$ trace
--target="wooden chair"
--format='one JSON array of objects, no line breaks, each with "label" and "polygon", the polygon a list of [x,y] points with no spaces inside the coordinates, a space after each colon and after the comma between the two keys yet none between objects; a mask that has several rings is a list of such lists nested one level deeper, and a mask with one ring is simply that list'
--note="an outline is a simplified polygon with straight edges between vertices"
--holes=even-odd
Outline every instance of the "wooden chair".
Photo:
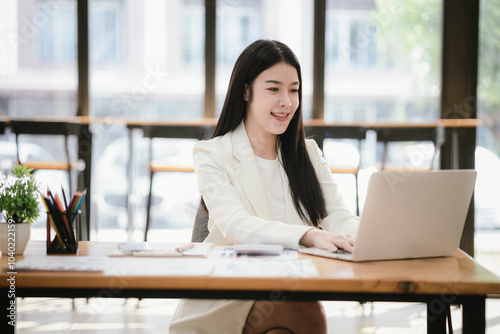
[{"label": "wooden chair", "polygon": [[363,142],[366,138],[367,128],[363,126],[353,125],[333,125],[324,124],[320,125],[306,125],[305,127],[306,135],[311,138],[315,139],[320,149],[323,150],[325,139],[351,139],[357,141],[357,149],[360,155],[357,166],[348,167],[330,166],[332,173],[347,174],[352,174],[355,178],[355,199],[356,213],[358,216],[360,212],[359,205],[359,172],[362,167],[361,151]]},{"label": "wooden chair", "polygon": [[167,125],[145,125],[141,126],[143,132],[143,136],[150,139],[149,146],[149,159],[147,167],[148,167],[150,175],[149,180],[149,190],[147,204],[146,222],[144,238],[146,242],[150,224],[152,200],[152,193],[153,179],[155,174],[165,172],[174,172],[189,173],[194,172],[193,166],[181,166],[156,162],[155,159],[153,149],[153,142],[156,138],[195,139],[202,140],[208,138],[211,132],[212,127],[210,125],[202,126],[204,125],[174,124]]},{"label": "wooden chair", "polygon": [[[23,120],[10,120],[10,127],[15,136],[16,141],[17,161],[36,171],[42,170],[63,171],[67,172],[69,190],[71,193],[76,191],[76,185],[73,181],[73,173],[77,173],[77,177],[85,168],[85,163],[81,160],[71,157],[69,149],[70,136],[78,137],[80,130],[80,126],[78,122],[64,121],[45,121]],[[29,160],[23,161],[21,153],[21,146],[25,143],[21,140],[24,135],[39,136],[55,136],[63,139],[63,157],[54,161],[50,160]]]}]

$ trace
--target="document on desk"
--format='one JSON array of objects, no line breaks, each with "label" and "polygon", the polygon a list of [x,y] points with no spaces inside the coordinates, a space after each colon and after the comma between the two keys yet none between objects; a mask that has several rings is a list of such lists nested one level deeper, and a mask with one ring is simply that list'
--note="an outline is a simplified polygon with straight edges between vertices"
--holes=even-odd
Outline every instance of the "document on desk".
[{"label": "document on desk", "polygon": [[58,256],[52,255],[45,257],[37,257],[27,258],[17,261],[16,266],[16,271],[72,271],[95,272],[99,272],[104,270],[106,266],[106,260],[98,257],[82,256]]},{"label": "document on desk", "polygon": [[191,258],[187,259],[184,257],[171,258],[165,257],[114,257],[109,259],[108,265],[104,271],[104,275],[111,276],[201,276],[210,274],[214,266],[213,262],[205,258]]},{"label": "document on desk", "polygon": [[110,254],[109,257],[180,257],[184,256],[195,257],[207,257],[212,247],[212,243],[155,243],[151,244],[147,242],[124,242],[117,244],[117,251]]},{"label": "document on desk", "polygon": [[315,277],[319,275],[318,271],[311,260],[307,259],[299,259],[296,250],[284,250],[282,254],[278,255],[237,255],[234,251],[231,246],[218,246],[213,249],[210,257],[215,263],[213,275],[220,277]]}]

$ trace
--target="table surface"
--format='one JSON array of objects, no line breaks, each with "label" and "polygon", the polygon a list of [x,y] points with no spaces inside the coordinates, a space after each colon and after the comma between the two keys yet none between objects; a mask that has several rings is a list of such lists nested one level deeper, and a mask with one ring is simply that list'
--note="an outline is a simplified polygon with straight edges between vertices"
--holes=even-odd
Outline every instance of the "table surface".
[{"label": "table surface", "polygon": [[[434,294],[479,295],[500,294],[500,279],[463,252],[458,250],[454,256],[448,257],[405,260],[397,260],[355,263],[300,254],[300,258],[311,259],[318,270],[319,277],[262,277],[217,277],[212,275],[198,276],[122,276],[118,277],[97,272],[63,272],[59,271],[43,272],[34,271],[28,272],[17,272],[16,277],[16,288],[108,288],[119,280],[126,289],[163,289],[267,291],[277,290],[299,292],[379,293],[400,294]],[[99,256],[106,257],[116,249],[116,242],[85,242],[81,242],[77,256]],[[16,262],[23,258],[46,257],[45,241],[30,241],[24,255],[16,257]],[[2,255],[0,262],[2,269],[0,276],[0,287],[8,287],[7,272],[8,256]],[[144,258],[144,261],[155,261],[155,258]]]}]

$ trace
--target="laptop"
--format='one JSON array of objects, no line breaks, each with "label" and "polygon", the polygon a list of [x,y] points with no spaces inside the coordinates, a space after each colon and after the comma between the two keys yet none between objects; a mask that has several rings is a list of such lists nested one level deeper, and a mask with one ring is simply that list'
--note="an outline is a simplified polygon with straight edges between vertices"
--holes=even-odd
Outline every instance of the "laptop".
[{"label": "laptop", "polygon": [[352,253],[340,251],[334,252],[313,248],[300,248],[298,252],[350,261],[369,261],[451,256],[457,251],[474,189],[477,172],[473,170],[440,170],[438,171],[387,171],[375,172],[370,178],[359,227]]}]

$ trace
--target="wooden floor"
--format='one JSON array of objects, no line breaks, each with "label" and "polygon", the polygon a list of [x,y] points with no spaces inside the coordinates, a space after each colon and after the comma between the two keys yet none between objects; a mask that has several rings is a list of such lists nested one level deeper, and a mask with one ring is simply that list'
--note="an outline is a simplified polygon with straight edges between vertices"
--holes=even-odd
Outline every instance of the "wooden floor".
[{"label": "wooden floor", "polygon": [[[131,299],[84,299],[28,298],[18,301],[18,334],[36,333],[139,334],[168,333],[167,328],[178,301],[170,299],[147,299],[143,300]],[[415,334],[425,333],[426,323],[426,309],[424,304],[412,303],[370,303],[362,305],[356,302],[324,302],[327,313],[330,331],[332,333],[389,334]],[[495,233],[476,233],[476,259],[487,268],[500,276],[500,231]],[[500,299],[491,298],[487,302],[487,334],[500,334]],[[452,315],[454,333],[461,333],[461,314],[459,308],[452,308]],[[168,231],[168,237],[177,240],[186,236],[187,231]],[[118,235],[112,231],[100,234],[98,240],[109,240],[112,235],[114,239]],[[151,233],[157,238],[165,238],[158,233]]]}]

